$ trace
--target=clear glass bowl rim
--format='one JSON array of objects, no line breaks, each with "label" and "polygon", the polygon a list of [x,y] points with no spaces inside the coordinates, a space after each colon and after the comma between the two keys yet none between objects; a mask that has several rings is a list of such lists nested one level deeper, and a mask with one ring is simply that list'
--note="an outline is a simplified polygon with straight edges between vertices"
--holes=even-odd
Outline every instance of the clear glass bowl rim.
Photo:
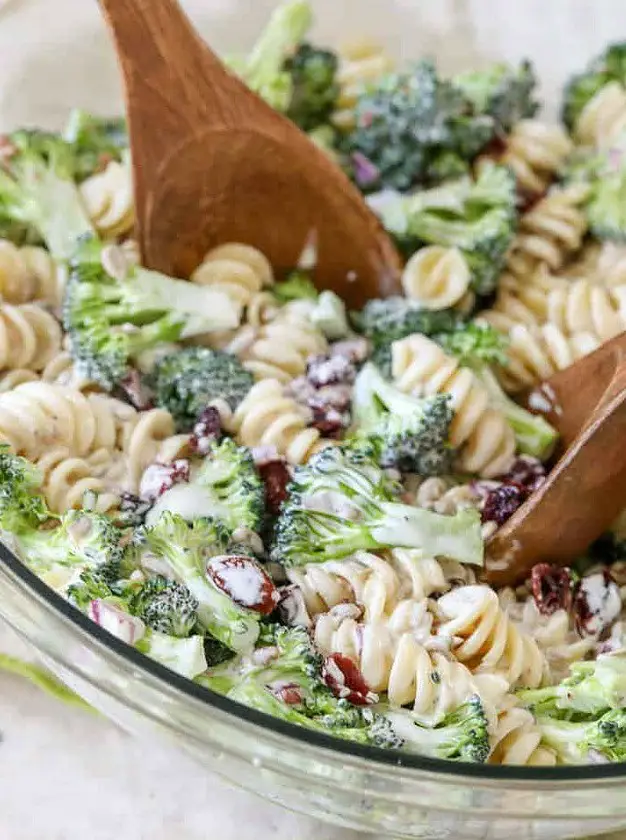
[{"label": "clear glass bowl rim", "polygon": [[317,748],[331,751],[339,757],[352,757],[366,759],[378,765],[379,769],[397,767],[405,771],[413,769],[447,777],[450,782],[470,778],[487,782],[505,781],[566,783],[581,782],[608,782],[617,783],[626,781],[626,763],[547,768],[537,768],[518,766],[507,767],[454,762],[386,749],[360,745],[334,738],[278,719],[240,704],[193,682],[166,668],[98,626],[51,589],[22,563],[17,556],[0,542],[0,561],[38,598],[78,630],[88,634],[97,643],[124,659],[128,665],[144,671],[153,679],[179,692],[235,718],[244,719],[247,723]]}]

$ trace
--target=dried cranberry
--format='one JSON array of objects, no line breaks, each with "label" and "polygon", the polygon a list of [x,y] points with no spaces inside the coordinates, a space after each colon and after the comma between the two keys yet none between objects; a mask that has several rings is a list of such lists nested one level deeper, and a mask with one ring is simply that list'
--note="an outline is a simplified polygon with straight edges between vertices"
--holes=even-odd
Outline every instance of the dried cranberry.
[{"label": "dried cranberry", "polygon": [[131,368],[120,383],[123,392],[134,407],[140,411],[147,410],[153,406],[151,393],[144,383],[138,370]]},{"label": "dried cranberry", "polygon": [[273,514],[278,514],[281,506],[288,496],[287,489],[290,479],[290,473],[284,461],[280,460],[272,460],[262,464],[258,468],[259,472],[265,487],[265,491],[266,503],[269,511]]},{"label": "dried cranberry", "polygon": [[333,408],[325,410],[318,409],[313,412],[313,419],[310,425],[315,428],[325,437],[335,439],[339,438],[344,429],[347,427],[345,414]]},{"label": "dried cranberry", "polygon": [[207,566],[207,574],[216,586],[226,594],[235,602],[245,607],[265,615],[272,613],[280,599],[280,595],[270,578],[260,565],[250,558],[242,555],[223,555],[210,560]]},{"label": "dried cranberry", "polygon": [[300,705],[304,699],[303,689],[297,684],[284,681],[279,681],[267,685],[268,690],[278,699],[288,705]]},{"label": "dried cranberry", "polygon": [[338,384],[353,383],[356,376],[356,370],[354,365],[350,359],[342,355],[337,354],[335,355],[316,356],[310,358],[307,363],[306,378],[316,389],[327,385]]},{"label": "dried cranberry", "polygon": [[574,593],[572,606],[576,627],[580,635],[596,636],[616,620],[621,611],[621,600],[619,588],[606,569],[601,572],[584,578],[578,583]]},{"label": "dried cranberry", "polygon": [[218,409],[212,406],[208,406],[201,413],[193,428],[190,444],[191,450],[202,455],[206,455],[214,441],[218,440],[221,434],[221,417]]},{"label": "dried cranberry", "polygon": [[544,615],[551,615],[560,609],[570,610],[572,602],[572,580],[569,568],[552,565],[545,563],[535,564],[531,571],[531,587],[536,606],[540,613]]},{"label": "dried cranberry", "polygon": [[190,473],[189,461],[182,459],[178,459],[170,464],[155,463],[147,467],[142,476],[139,491],[141,498],[152,502],[176,484],[189,481]]},{"label": "dried cranberry", "polygon": [[508,472],[502,477],[503,481],[520,485],[530,492],[538,489],[545,480],[547,475],[545,467],[538,459],[528,456],[519,456],[515,461]]},{"label": "dried cranberry", "polygon": [[356,664],[348,657],[338,653],[333,653],[325,659],[322,668],[322,677],[324,681],[336,697],[347,700],[354,705],[369,705],[376,702],[378,698],[369,688]]},{"label": "dried cranberry", "polygon": [[331,357],[342,356],[354,363],[364,362],[369,355],[371,350],[370,344],[366,338],[358,337],[335,342],[331,347],[330,352]]},{"label": "dried cranberry", "polygon": [[499,526],[504,524],[524,502],[529,494],[526,488],[518,484],[512,482],[508,482],[500,485],[489,492],[486,497],[482,511],[482,520],[484,523],[489,522],[494,522]]}]

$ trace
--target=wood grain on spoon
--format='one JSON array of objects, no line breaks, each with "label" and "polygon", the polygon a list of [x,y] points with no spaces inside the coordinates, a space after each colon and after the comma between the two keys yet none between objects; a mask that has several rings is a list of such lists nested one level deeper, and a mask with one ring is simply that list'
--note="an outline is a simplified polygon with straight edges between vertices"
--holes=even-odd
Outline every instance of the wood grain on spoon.
[{"label": "wood grain on spoon", "polygon": [[178,276],[189,276],[209,248],[233,240],[254,245],[264,252],[279,272],[294,267],[305,244],[313,238],[317,245],[316,285],[333,289],[352,306],[362,305],[368,298],[398,292],[400,263],[395,248],[357,190],[335,164],[288,120],[275,112],[228,71],[198,35],[176,0],[100,0],[116,44],[124,78],[133,164],[139,242],[146,266]]},{"label": "wood grain on spoon", "polygon": [[527,403],[536,409],[545,406],[545,414],[560,432],[565,450],[544,484],[496,533],[488,543],[485,579],[493,585],[514,584],[524,579],[534,564],[543,561],[564,565],[581,555],[593,540],[609,527],[626,504],[626,332],[557,375],[531,393]]}]

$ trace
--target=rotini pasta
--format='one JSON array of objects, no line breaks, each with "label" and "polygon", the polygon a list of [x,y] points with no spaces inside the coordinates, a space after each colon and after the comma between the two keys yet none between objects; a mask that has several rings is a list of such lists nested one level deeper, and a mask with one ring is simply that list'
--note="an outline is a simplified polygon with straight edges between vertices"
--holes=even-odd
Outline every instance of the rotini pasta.
[{"label": "rotini pasta", "polygon": [[458,249],[435,246],[428,246],[419,250],[408,260],[402,275],[402,285],[406,296],[419,304],[421,308],[432,310],[446,309],[456,305],[462,300],[469,290],[471,275],[465,259]]},{"label": "rotini pasta", "polygon": [[548,298],[551,291],[558,291],[567,286],[567,281],[548,272],[545,266],[540,266],[529,277],[520,278],[506,272],[500,279],[496,299],[491,309],[481,311],[478,316],[478,320],[488,323],[497,330],[505,334],[514,326],[521,323],[531,327],[539,326],[547,320],[549,311]]},{"label": "rotini pasta", "polygon": [[143,474],[148,465],[154,462],[169,463],[179,457],[188,445],[189,435],[183,434],[179,435],[175,434],[174,421],[169,412],[163,409],[152,409],[136,416],[133,422],[126,426],[121,444],[124,456],[126,470],[125,489],[136,494]]},{"label": "rotini pasta", "polygon": [[322,441],[318,430],[308,426],[310,419],[306,410],[293,399],[285,394],[283,385],[277,379],[265,379],[256,383],[233,414],[229,426],[241,444],[251,447],[270,447],[293,464],[303,463],[313,454],[329,442]]},{"label": "rotini pasta", "polygon": [[222,291],[244,308],[249,307],[251,303],[264,289],[272,286],[274,282],[273,269],[266,257],[257,249],[241,243],[229,243],[213,249],[205,255],[204,259],[191,276],[192,282],[213,287]]},{"label": "rotini pasta", "polygon": [[502,412],[489,406],[489,395],[471,370],[460,366],[456,360],[449,356],[434,342],[422,335],[415,334],[392,345],[392,374],[398,388],[404,392],[422,395],[437,393],[450,393],[455,416],[450,431],[450,441],[452,446],[459,449],[458,462],[462,470],[488,477],[492,477],[505,473],[509,467],[515,454],[515,437]]},{"label": "rotini pasta", "polygon": [[0,369],[24,368],[39,371],[60,351],[62,336],[61,327],[55,318],[49,313],[35,304],[24,304],[15,306],[8,304],[0,305]]},{"label": "rotini pasta", "polygon": [[585,106],[577,121],[575,132],[577,139],[583,144],[600,148],[609,146],[626,128],[626,92],[619,82],[614,81],[607,84],[598,91]]},{"label": "rotini pasta", "polygon": [[495,730],[491,736],[491,753],[487,763],[501,765],[554,766],[556,762],[556,757],[553,751],[541,744],[541,733],[531,713],[518,705],[516,698],[512,695],[508,695],[502,703],[502,707],[499,711]]},{"label": "rotini pasta", "polygon": [[338,79],[341,89],[336,111],[333,116],[333,123],[342,130],[347,130],[353,126],[354,118],[352,110],[362,87],[375,81],[393,68],[393,62],[381,46],[370,41],[363,41],[340,49],[340,63],[338,75]]},{"label": "rotini pasta", "polygon": [[43,491],[51,510],[59,513],[72,509],[88,506],[90,501],[86,494],[93,494],[95,498],[95,509],[99,512],[104,513],[117,509],[119,502],[119,495],[109,491],[100,474],[109,461],[111,456],[108,450],[94,453],[89,460],[74,456],[66,449],[58,448],[49,451],[34,462],[42,476]]},{"label": "rotini pasta", "polygon": [[595,285],[584,279],[580,279],[549,292],[547,304],[547,320],[568,335],[575,335],[581,333],[589,333],[595,336],[601,341],[607,341],[626,329],[626,314],[622,308],[626,300],[626,285],[609,289]]},{"label": "rotini pasta", "polygon": [[506,150],[499,161],[513,170],[519,186],[525,193],[533,195],[542,195],[549,186],[564,160],[573,148],[572,142],[560,127],[546,124],[538,120],[529,119],[519,121],[513,128],[506,142]]},{"label": "rotini pasta", "polygon": [[581,246],[587,227],[586,217],[581,207],[588,193],[588,186],[581,184],[563,188],[555,188],[521,218],[519,232],[515,238],[507,262],[509,271],[515,276],[523,279],[532,275],[540,265],[545,264],[552,272],[560,269],[568,258],[572,256]]},{"label": "rotini pasta", "polygon": [[64,283],[64,271],[55,264],[49,253],[42,248],[31,246],[18,247],[7,240],[0,240],[0,296],[5,303],[20,304],[37,301],[55,306],[59,306]]},{"label": "rotini pasta", "polygon": [[445,594],[437,601],[437,609],[442,620],[437,633],[454,640],[453,651],[457,659],[467,665],[473,673],[498,673],[505,676],[511,686],[538,687],[546,674],[546,661],[536,642],[522,631],[511,621],[500,607],[497,594],[485,585],[470,585],[456,588]]},{"label": "rotini pasta", "polygon": [[19,385],[29,382],[34,382],[39,380],[40,376],[32,370],[21,368],[17,368],[0,374],[0,394],[11,390]]},{"label": "rotini pasta", "polygon": [[80,186],[80,194],[88,214],[98,233],[107,238],[115,238],[125,236],[131,232],[135,223],[135,214],[131,170],[128,164],[115,161],[110,161],[104,170],[89,177]]}]

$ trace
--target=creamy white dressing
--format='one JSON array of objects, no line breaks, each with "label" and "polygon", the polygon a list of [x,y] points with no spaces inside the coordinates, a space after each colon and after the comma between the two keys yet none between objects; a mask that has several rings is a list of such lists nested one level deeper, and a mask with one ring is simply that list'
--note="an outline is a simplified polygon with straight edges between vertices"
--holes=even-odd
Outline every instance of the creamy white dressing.
[{"label": "creamy white dressing", "polygon": [[585,625],[589,634],[594,635],[617,619],[621,611],[621,601],[619,589],[615,583],[611,581],[607,584],[605,577],[601,572],[582,579],[580,586],[586,597],[587,604],[592,617]]},{"label": "creamy white dressing", "polygon": [[180,484],[174,486],[161,495],[146,516],[146,524],[151,528],[165,511],[180,516],[188,521],[204,517],[216,515],[217,511],[215,502],[208,490],[196,485]]},{"label": "creamy white dressing", "polygon": [[346,499],[344,495],[336,491],[330,490],[325,490],[308,497],[304,501],[303,507],[308,510],[332,514],[347,520],[357,521],[360,516],[360,510],[353,505]]},{"label": "creamy white dressing", "polygon": [[218,577],[224,591],[243,606],[251,608],[257,606],[264,600],[263,589],[265,582],[264,575],[252,560],[245,562],[233,562],[233,558],[226,556],[221,556],[212,559],[208,564],[208,569]]}]

